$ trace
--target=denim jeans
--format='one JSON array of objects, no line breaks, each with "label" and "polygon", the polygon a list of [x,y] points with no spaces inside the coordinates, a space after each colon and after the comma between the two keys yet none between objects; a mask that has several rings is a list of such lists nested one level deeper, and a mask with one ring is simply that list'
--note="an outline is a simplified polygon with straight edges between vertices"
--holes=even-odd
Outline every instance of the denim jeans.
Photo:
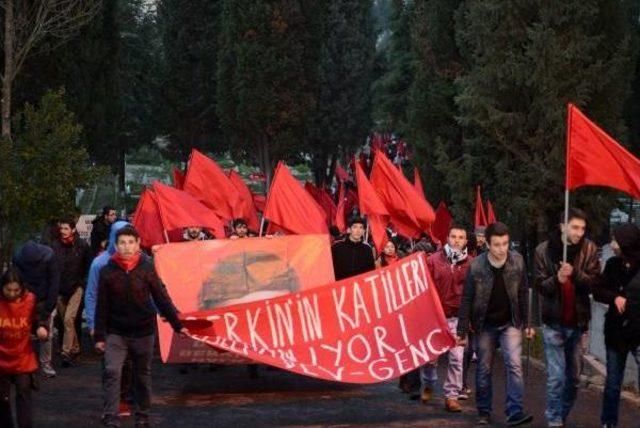
[{"label": "denim jeans", "polygon": [[547,365],[547,407],[544,415],[549,423],[563,423],[572,408],[577,396],[582,356],[582,349],[581,342],[584,331],[582,329],[557,326],[552,327],[544,324],[542,330],[544,349]]},{"label": "denim jeans", "polygon": [[[443,385],[443,390],[445,398],[450,398],[457,399],[462,387],[464,347],[460,346],[453,346],[446,354],[448,357],[448,363],[446,377],[445,381]],[[420,376],[422,389],[426,386],[435,391],[437,380],[437,359],[422,366],[420,370]],[[458,318],[448,318],[447,321],[449,331],[456,335]]]},{"label": "denim jeans", "polygon": [[[640,346],[628,352],[621,352],[614,348],[606,346],[606,365],[607,373],[603,398],[601,421],[603,425],[607,423],[617,425],[621,388],[623,381],[627,357],[630,352],[640,369]],[[640,373],[638,383],[640,386]]]},{"label": "denim jeans", "polygon": [[510,325],[499,327],[486,327],[481,331],[477,333],[478,358],[476,374],[476,403],[478,412],[491,414],[492,410],[492,374],[494,350],[499,342],[502,353],[506,372],[506,405],[505,414],[509,417],[523,411],[523,395],[524,389],[521,359],[522,345],[522,331]]}]

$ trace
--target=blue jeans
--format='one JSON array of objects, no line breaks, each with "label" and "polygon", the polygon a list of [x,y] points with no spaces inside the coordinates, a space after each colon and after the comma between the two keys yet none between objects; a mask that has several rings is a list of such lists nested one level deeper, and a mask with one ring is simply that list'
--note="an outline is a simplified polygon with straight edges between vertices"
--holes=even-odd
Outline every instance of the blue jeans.
[{"label": "blue jeans", "polygon": [[563,423],[572,408],[577,396],[582,354],[581,339],[584,332],[582,329],[557,326],[552,327],[544,324],[542,330],[544,349],[547,365],[547,407],[544,415],[549,423]]},{"label": "blue jeans", "polygon": [[518,329],[509,325],[501,327],[487,327],[477,334],[478,358],[476,374],[476,405],[479,413],[492,413],[492,378],[493,355],[498,342],[500,344],[506,371],[506,415],[509,417],[523,411],[523,395],[524,389],[521,359],[522,345],[522,332]]},{"label": "blue jeans", "polygon": [[[621,390],[628,353],[633,356],[640,369],[640,346],[628,352],[621,352],[614,348],[606,346],[606,365],[607,373],[603,398],[601,421],[603,425],[607,423],[617,425],[618,421],[618,413]],[[638,384],[640,385],[640,372],[639,374]]]}]

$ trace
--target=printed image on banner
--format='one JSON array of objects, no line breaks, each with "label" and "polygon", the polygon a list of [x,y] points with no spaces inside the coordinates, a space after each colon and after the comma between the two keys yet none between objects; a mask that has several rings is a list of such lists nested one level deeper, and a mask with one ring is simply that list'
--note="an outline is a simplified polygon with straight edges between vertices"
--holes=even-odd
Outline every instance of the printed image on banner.
[{"label": "printed image on banner", "polygon": [[[330,245],[327,235],[305,235],[265,238],[252,238],[173,243],[160,246],[153,256],[156,269],[175,305],[183,313],[212,309],[277,297],[323,285],[334,281]],[[177,363],[213,363],[234,364],[247,363],[246,357],[206,346],[202,343],[175,335],[167,323],[159,322],[159,334],[161,355],[164,362]]]}]

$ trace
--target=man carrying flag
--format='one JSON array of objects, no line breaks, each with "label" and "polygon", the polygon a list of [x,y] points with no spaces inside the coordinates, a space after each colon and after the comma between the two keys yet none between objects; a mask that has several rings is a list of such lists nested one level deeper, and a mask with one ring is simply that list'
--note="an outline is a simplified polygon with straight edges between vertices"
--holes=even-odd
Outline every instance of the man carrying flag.
[{"label": "man carrying flag", "polygon": [[[578,387],[582,354],[581,340],[584,333],[588,330],[591,313],[590,293],[592,287],[599,278],[600,270],[597,246],[585,237],[587,218],[583,210],[572,208],[569,212],[569,220],[565,224],[563,212],[558,229],[554,231],[549,239],[538,246],[535,253],[534,286],[539,293],[543,326],[542,330],[548,375],[547,384],[547,408],[545,414],[550,427],[562,427],[576,399]],[[567,258],[563,260],[563,244],[567,244]]]}]

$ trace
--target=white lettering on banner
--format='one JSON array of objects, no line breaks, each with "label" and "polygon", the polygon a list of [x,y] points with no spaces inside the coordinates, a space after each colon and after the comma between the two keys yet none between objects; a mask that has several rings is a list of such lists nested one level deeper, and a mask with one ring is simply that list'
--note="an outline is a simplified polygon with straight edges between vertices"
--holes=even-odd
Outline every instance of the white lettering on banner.
[{"label": "white lettering on banner", "polygon": [[401,349],[399,350],[393,354],[395,358],[397,365],[398,368],[400,372],[406,372],[410,370],[410,367],[407,367],[403,364],[409,360],[400,357],[402,356],[400,355],[407,351],[405,349]]},{"label": "white lettering on banner", "polygon": [[251,345],[255,348],[259,347],[256,342],[260,342],[260,347],[268,347],[267,343],[261,338],[256,329],[257,323],[261,310],[259,306],[255,312],[255,317],[252,317],[250,310],[246,310],[247,323]]},{"label": "white lettering on banner", "polygon": [[241,340],[238,335],[234,331],[235,327],[237,326],[238,320],[237,316],[232,313],[228,312],[224,314],[224,318],[226,329],[228,339],[236,341],[240,341]]},{"label": "white lettering on banner", "polygon": [[294,345],[294,335],[293,322],[290,307],[292,304],[291,298],[285,302],[284,309],[280,304],[276,303],[273,305],[276,317],[276,323],[278,334],[279,346],[285,346],[285,333],[290,345]]},{"label": "white lettering on banner", "polygon": [[[364,363],[368,361],[371,357],[371,348],[367,339],[361,334],[358,334],[351,337],[347,343],[347,354],[351,360],[357,363]],[[363,357],[359,357],[355,355],[354,347],[356,342],[356,339],[360,341],[365,352]]]},{"label": "white lettering on banner", "polygon": [[340,295],[339,298],[336,294],[336,289],[332,289],[332,294],[336,312],[338,319],[340,327],[341,332],[345,332],[345,326],[344,319],[349,323],[351,328],[356,328],[355,321],[350,318],[343,310],[343,306],[345,302],[345,286],[341,286],[339,290]]},{"label": "white lettering on banner", "polygon": [[385,328],[381,326],[374,326],[374,334],[378,351],[379,357],[383,357],[385,353],[384,352],[385,349],[392,353],[396,352],[396,349],[389,345],[383,340],[387,337],[387,332]]},{"label": "white lettering on banner", "polygon": [[318,340],[323,338],[322,327],[322,322],[321,320],[317,294],[313,293],[313,307],[307,297],[302,298],[303,306],[305,311],[305,315],[306,323],[308,329],[309,335],[309,341]]},{"label": "white lettering on banner", "polygon": [[374,378],[380,381],[384,381],[389,379],[394,375],[394,370],[390,368],[385,366],[379,367],[379,365],[387,362],[387,358],[383,358],[372,361],[369,365],[368,370],[370,375]]},{"label": "white lettering on banner", "polygon": [[376,280],[377,280],[379,276],[377,274],[364,278],[364,281],[368,283],[371,290],[377,319],[380,319],[382,316],[380,308],[378,293]]},{"label": "white lettering on banner", "polygon": [[398,319],[401,331],[401,332],[405,345],[407,345],[410,343],[408,337],[408,335],[404,318],[403,314],[398,314]]},{"label": "white lettering on banner", "polygon": [[432,353],[436,355],[438,355],[446,350],[446,347],[442,349],[435,349],[432,344],[432,340],[434,335],[441,333],[442,333],[442,329],[435,329],[430,332],[429,333],[427,337],[427,346],[431,352]]},{"label": "white lettering on banner", "polygon": [[277,347],[277,339],[276,330],[270,305],[270,303],[267,299],[266,303],[266,307],[271,333],[271,337],[273,345],[273,347]]},{"label": "white lettering on banner", "polygon": [[353,298],[354,312],[355,328],[360,327],[360,311],[366,319],[367,323],[371,323],[371,320],[359,285],[357,282],[354,282],[353,287]]},{"label": "white lettering on banner", "polygon": [[320,344],[320,349],[325,349],[335,354],[336,355],[335,364],[333,365],[337,366],[340,365],[341,360],[342,356],[342,342],[340,339],[335,347],[325,344]]}]

